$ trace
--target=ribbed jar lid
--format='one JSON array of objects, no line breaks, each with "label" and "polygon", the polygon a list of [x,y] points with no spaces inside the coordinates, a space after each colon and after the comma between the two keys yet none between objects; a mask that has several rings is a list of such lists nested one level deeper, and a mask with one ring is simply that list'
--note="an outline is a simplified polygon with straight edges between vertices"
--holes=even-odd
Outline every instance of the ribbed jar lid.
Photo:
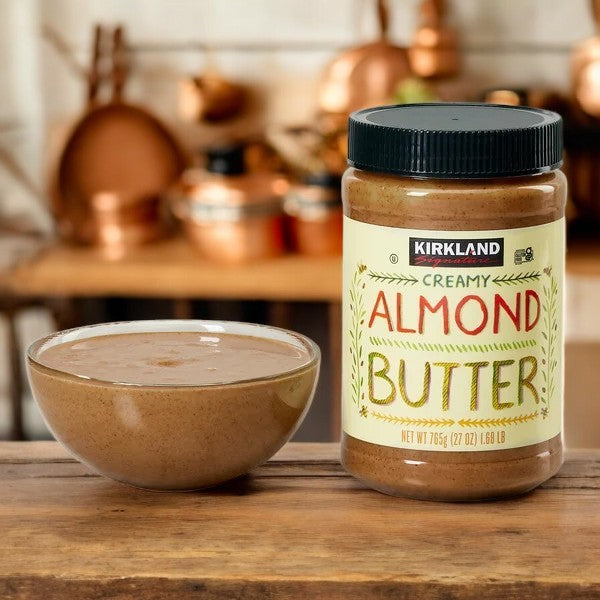
[{"label": "ribbed jar lid", "polygon": [[349,124],[348,161],[350,165],[361,169],[407,176],[430,178],[488,178],[526,175],[549,171],[560,167],[562,160],[562,118],[556,113],[541,109],[478,103],[429,103],[388,106],[365,109],[351,114]]}]

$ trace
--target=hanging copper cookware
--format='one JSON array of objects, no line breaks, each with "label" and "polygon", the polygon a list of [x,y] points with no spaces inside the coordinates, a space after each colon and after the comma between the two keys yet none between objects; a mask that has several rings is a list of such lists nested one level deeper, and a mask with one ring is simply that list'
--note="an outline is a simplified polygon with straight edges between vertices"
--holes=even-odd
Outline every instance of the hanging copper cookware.
[{"label": "hanging copper cookware", "polygon": [[192,77],[188,77],[181,81],[179,86],[178,107],[180,117],[186,121],[216,123],[233,119],[241,115],[246,107],[248,98],[248,90],[242,85],[223,76],[217,66],[212,53],[207,52],[207,67],[203,75]]},{"label": "hanging copper cookware", "polygon": [[579,107],[587,114],[593,117],[600,117],[600,0],[591,0],[591,7],[596,27],[596,35],[577,45],[572,55],[572,82],[574,99]]},{"label": "hanging copper cookware", "polygon": [[122,94],[126,76],[125,52],[122,28],[116,28],[112,36],[111,62],[112,98],[107,104],[99,104],[98,93],[107,75],[100,71],[101,64],[106,62],[105,51],[107,43],[107,34],[98,26],[95,30],[88,94],[88,110],[76,125],[65,146],[53,187],[53,203],[60,233],[68,239],[79,242],[119,246],[148,241],[157,237],[163,232],[159,198],[184,168],[184,158],[176,142],[164,126],[151,114],[142,108],[123,102]]},{"label": "hanging copper cookware", "polygon": [[329,63],[321,78],[318,94],[318,105],[320,110],[326,113],[346,114],[357,109],[389,102],[397,86],[409,73],[408,59],[406,49],[393,44],[388,40],[389,18],[388,6],[386,0],[378,0],[377,5],[380,34],[378,41],[346,50]]},{"label": "hanging copper cookware", "polygon": [[414,74],[424,78],[434,78],[449,77],[457,74],[460,66],[460,60],[457,35],[454,29],[446,25],[444,21],[445,13],[445,0],[422,0],[420,7],[420,24],[415,33],[409,52],[410,67]]}]

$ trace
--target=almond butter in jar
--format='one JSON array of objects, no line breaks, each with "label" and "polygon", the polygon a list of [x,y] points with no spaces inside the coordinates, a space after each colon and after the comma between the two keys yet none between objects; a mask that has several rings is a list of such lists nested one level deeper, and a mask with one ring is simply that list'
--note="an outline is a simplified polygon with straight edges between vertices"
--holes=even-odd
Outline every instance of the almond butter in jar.
[{"label": "almond butter in jar", "polygon": [[480,500],[526,493],[555,474],[562,463],[564,216],[566,181],[562,171],[562,120],[556,113],[530,108],[480,104],[418,104],[368,109],[351,114],[349,132],[349,168],[343,177],[344,243],[342,461],[348,472],[384,493],[434,500]]}]

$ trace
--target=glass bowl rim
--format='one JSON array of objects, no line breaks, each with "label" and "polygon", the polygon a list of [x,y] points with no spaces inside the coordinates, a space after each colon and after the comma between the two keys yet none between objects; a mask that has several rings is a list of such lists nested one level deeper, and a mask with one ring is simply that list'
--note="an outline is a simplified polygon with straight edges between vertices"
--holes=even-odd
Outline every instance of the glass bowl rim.
[{"label": "glass bowl rim", "polygon": [[[321,354],[319,346],[309,337],[291,330],[273,326],[239,321],[192,319],[150,319],[142,320],[115,321],[81,326],[63,330],[40,337],[29,345],[26,352],[27,360],[34,365],[63,377],[73,378],[78,381],[118,387],[137,388],[184,388],[193,389],[214,388],[244,384],[277,380],[306,370],[320,364]],[[308,352],[308,360],[299,366],[264,376],[233,379],[202,384],[196,383],[136,383],[115,381],[81,375],[45,365],[39,358],[39,354],[45,349],[65,342],[121,333],[154,333],[157,332],[169,332],[228,333],[286,342],[286,338],[297,342],[296,347],[301,347]],[[228,330],[228,326],[234,329],[250,330],[259,334],[270,332],[276,335],[257,335]],[[108,331],[94,335],[94,331],[103,329],[122,329],[133,328],[129,331]],[[77,337],[77,333],[88,333],[92,334]]]}]

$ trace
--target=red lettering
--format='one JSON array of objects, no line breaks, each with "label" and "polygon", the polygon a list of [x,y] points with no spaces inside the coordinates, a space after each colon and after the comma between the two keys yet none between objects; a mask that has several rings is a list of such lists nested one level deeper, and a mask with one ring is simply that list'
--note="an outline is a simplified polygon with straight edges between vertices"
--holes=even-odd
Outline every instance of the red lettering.
[{"label": "red lettering", "polygon": [[495,294],[494,301],[494,312],[493,331],[496,335],[499,331],[500,311],[501,307],[513,323],[517,331],[520,331],[521,296],[520,292],[516,294],[515,311],[513,312],[500,294]]},{"label": "red lettering", "polygon": [[396,301],[397,309],[397,331],[403,333],[414,333],[417,331],[414,329],[404,328],[402,325],[402,294],[397,292],[397,303]]},{"label": "red lettering", "polygon": [[446,296],[443,296],[439,302],[433,307],[424,296],[420,296],[419,303],[419,321],[418,328],[421,335],[424,331],[424,325],[425,309],[429,310],[431,313],[435,313],[439,310],[442,309],[444,335],[448,335],[449,331],[449,317],[448,300]]},{"label": "red lettering", "polygon": [[[371,328],[376,317],[381,317],[386,319],[389,331],[392,332],[393,328],[386,299],[383,290],[380,290],[377,297],[369,322],[369,328]],[[378,308],[381,303],[384,311],[382,312],[378,312]]]},{"label": "red lettering", "polygon": [[[455,312],[455,319],[459,329],[468,335],[477,335],[484,329],[488,321],[488,310],[483,300],[479,296],[473,295],[467,295],[457,304]],[[474,301],[478,303],[481,309],[482,317],[481,323],[475,329],[469,330],[463,325],[461,313],[463,308],[469,301]]]},{"label": "red lettering", "polygon": [[[531,290],[525,290],[525,331],[528,332],[532,330],[538,322],[540,317],[540,300],[538,295],[535,291]],[[531,314],[531,308],[532,299],[535,303],[535,307],[536,311],[535,316],[532,321]]]}]

